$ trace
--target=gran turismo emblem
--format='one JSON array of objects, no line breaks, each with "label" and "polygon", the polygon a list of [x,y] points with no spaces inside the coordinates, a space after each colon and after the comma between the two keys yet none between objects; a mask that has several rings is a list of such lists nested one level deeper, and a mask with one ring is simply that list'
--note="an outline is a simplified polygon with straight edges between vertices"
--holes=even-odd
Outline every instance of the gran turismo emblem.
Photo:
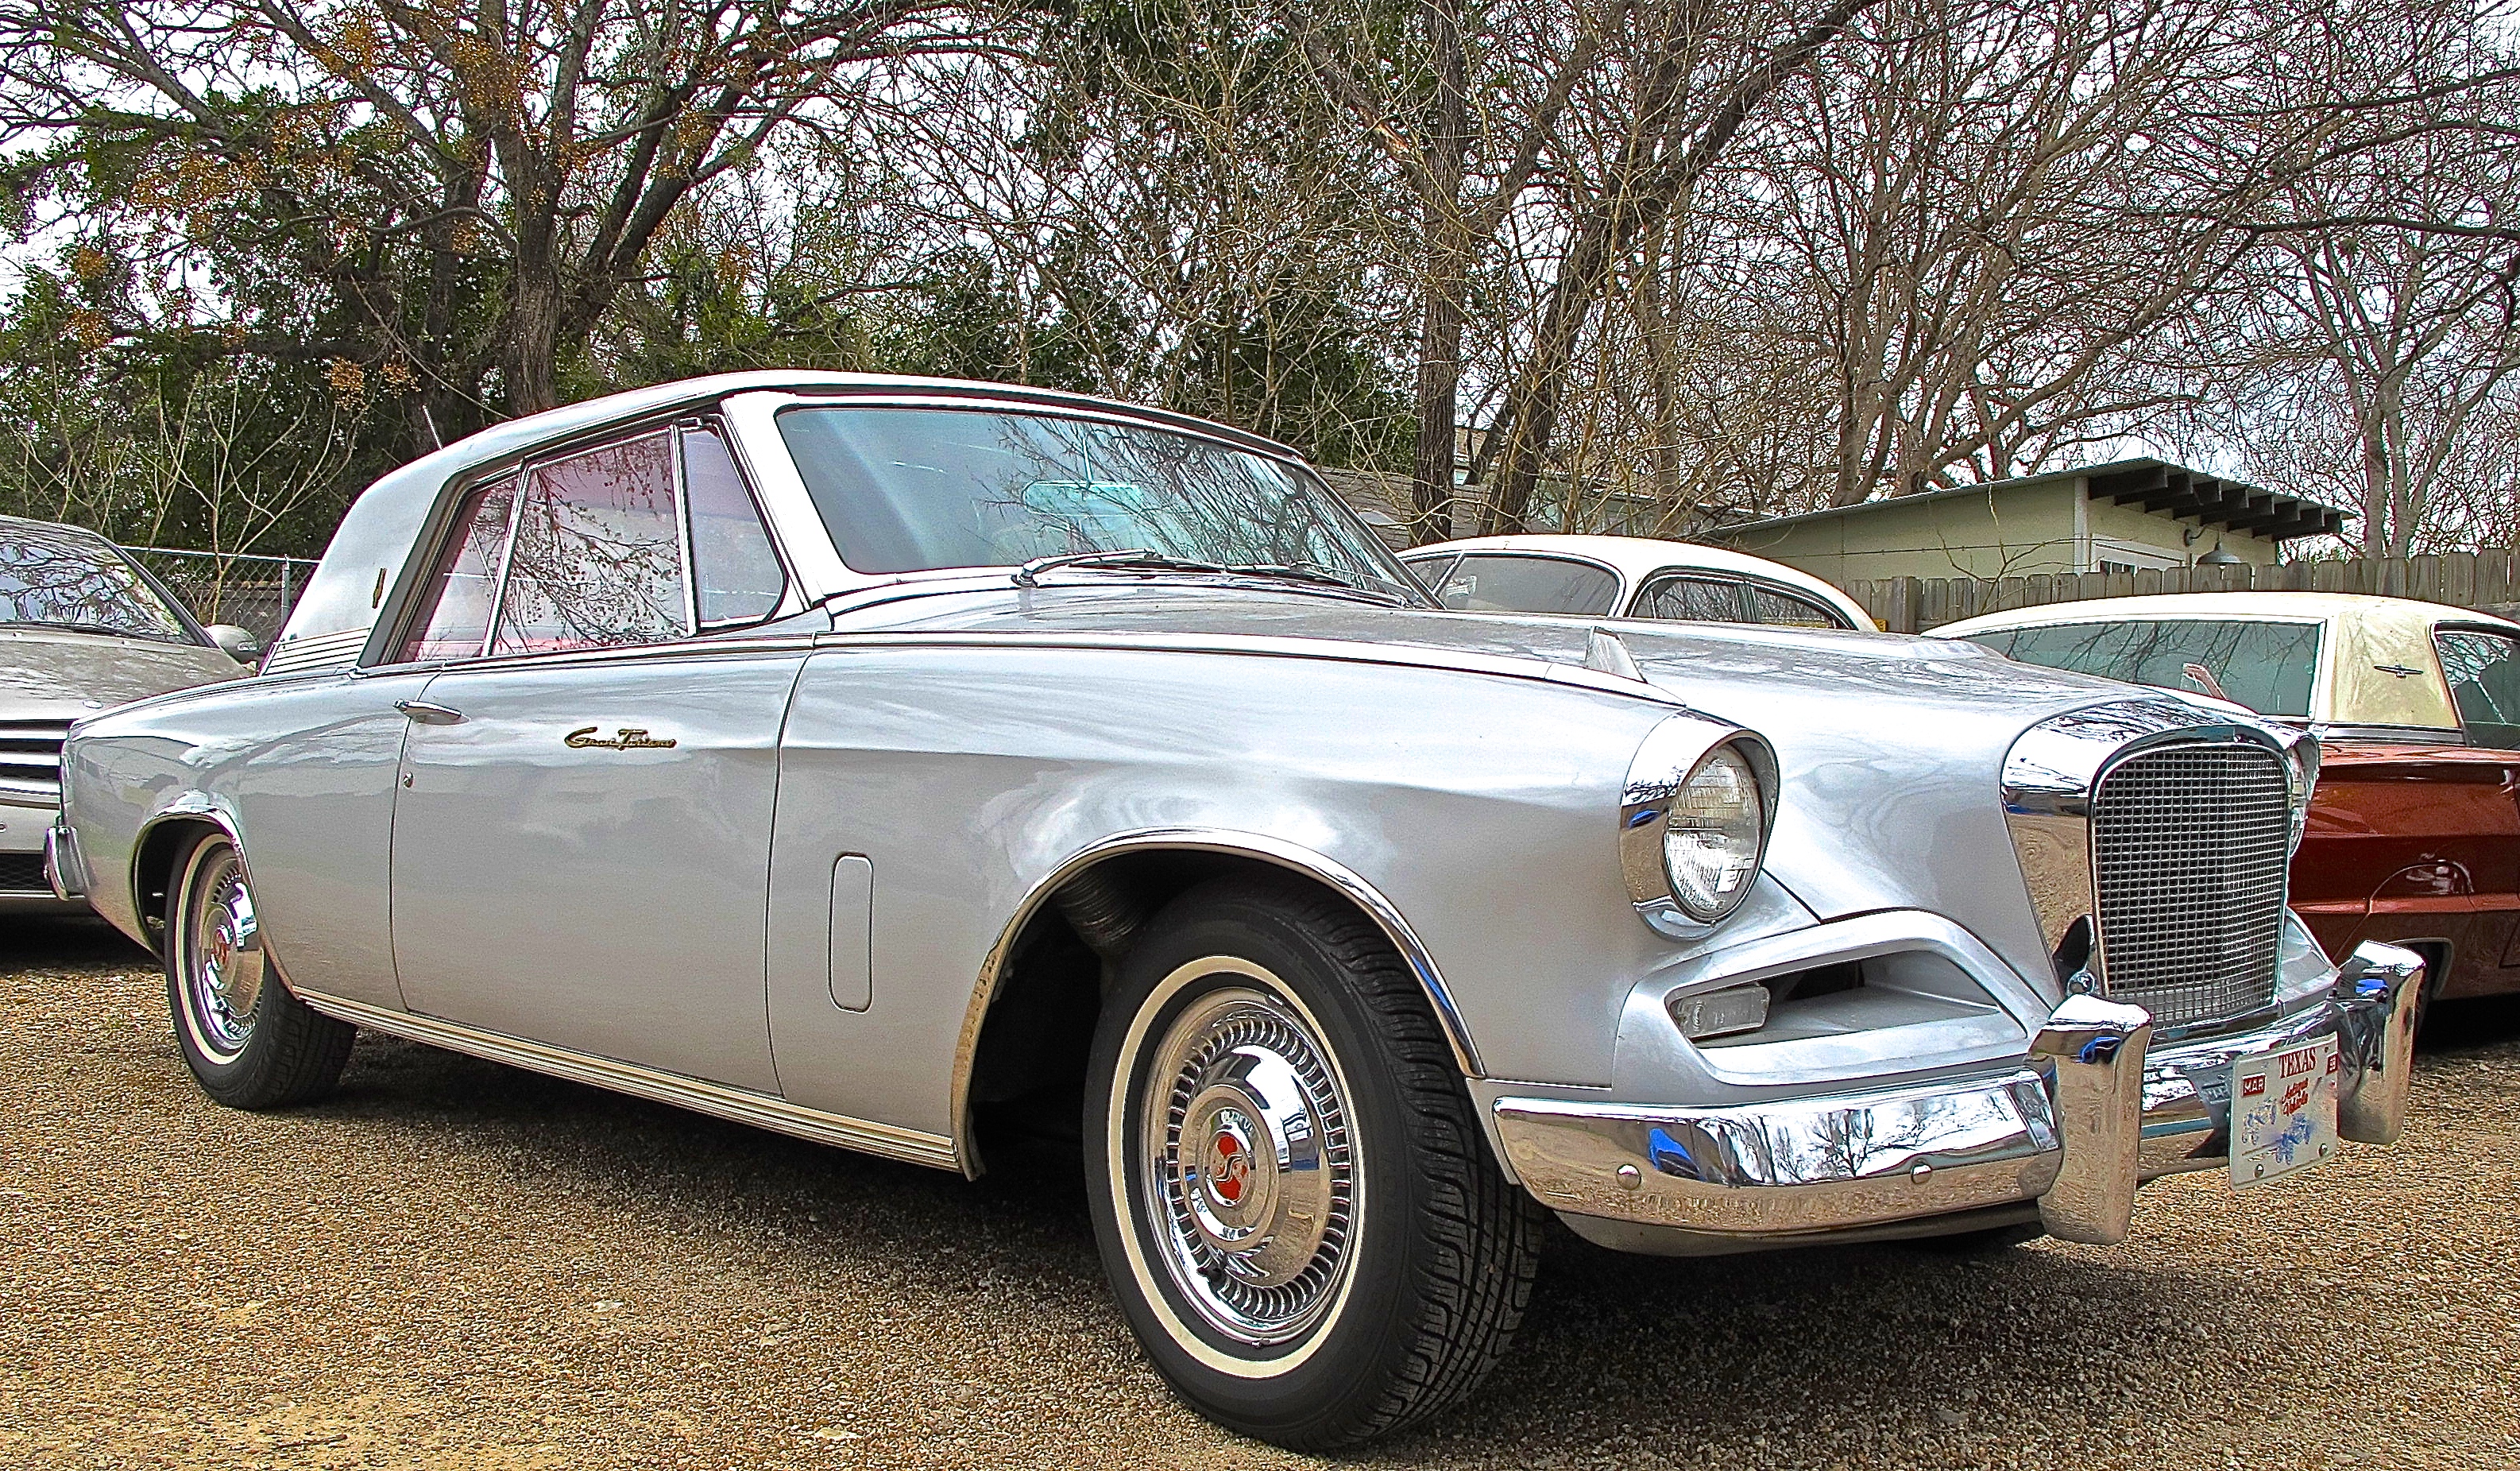
[{"label": "gran turismo emblem", "polygon": [[679,744],[675,738],[654,738],[644,728],[618,727],[615,735],[608,737],[598,735],[599,726],[588,726],[573,731],[564,737],[564,744],[573,749],[597,748],[623,751],[642,749],[671,749]]}]

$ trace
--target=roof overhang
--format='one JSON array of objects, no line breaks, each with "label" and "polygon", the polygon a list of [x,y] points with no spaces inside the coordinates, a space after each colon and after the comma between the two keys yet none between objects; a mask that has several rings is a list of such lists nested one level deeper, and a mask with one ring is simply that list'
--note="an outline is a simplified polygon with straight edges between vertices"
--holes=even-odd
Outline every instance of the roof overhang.
[{"label": "roof overhang", "polygon": [[2158,461],[2142,461],[2096,469],[2087,478],[2090,498],[2141,506],[2145,511],[2197,520],[2203,526],[2278,541],[2306,535],[2342,533],[2344,513],[2323,504]]}]

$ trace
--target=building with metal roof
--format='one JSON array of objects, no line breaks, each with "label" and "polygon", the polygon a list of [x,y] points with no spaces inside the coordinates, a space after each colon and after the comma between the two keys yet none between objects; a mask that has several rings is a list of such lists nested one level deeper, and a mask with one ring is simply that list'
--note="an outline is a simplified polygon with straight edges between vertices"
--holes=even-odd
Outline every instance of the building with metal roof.
[{"label": "building with metal roof", "polygon": [[1807,514],[1743,523],[1710,530],[1706,539],[1793,566],[1834,582],[1902,576],[1993,578],[2047,574],[2145,571],[2198,564],[2275,564],[2289,539],[2342,531],[2345,514],[2328,505],[2156,459],[2138,458],[2074,470],[1875,500]]}]

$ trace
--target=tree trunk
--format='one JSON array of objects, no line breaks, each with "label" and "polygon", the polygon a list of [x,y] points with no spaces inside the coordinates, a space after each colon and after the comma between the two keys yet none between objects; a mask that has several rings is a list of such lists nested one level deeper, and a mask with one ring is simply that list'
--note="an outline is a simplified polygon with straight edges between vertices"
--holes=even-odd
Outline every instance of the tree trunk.
[{"label": "tree trunk", "polygon": [[1417,416],[1410,534],[1413,545],[1445,539],[1453,534],[1460,356],[1464,316],[1458,284],[1430,283],[1425,306],[1416,391]]},{"label": "tree trunk", "polygon": [[1417,414],[1410,534],[1413,544],[1444,539],[1453,533],[1460,362],[1470,250],[1462,196],[1469,144],[1466,58],[1456,0],[1424,0],[1420,10],[1437,83],[1428,120],[1421,206],[1426,256],[1426,283],[1416,389]]}]

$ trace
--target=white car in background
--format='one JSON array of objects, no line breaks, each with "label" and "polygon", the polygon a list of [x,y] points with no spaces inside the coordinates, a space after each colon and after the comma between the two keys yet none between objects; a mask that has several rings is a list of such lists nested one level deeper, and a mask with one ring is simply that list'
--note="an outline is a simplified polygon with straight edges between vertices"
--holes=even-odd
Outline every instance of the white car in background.
[{"label": "white car in background", "polygon": [[72,722],[124,703],[195,685],[238,679],[250,671],[251,634],[234,625],[202,626],[172,592],[101,535],[73,526],[0,516],[0,916],[86,912],[87,903],[58,896],[45,876],[43,843],[58,814],[61,751]]},{"label": "white car in background", "polygon": [[1405,550],[1400,557],[1448,609],[1869,630],[1879,629],[1876,621],[1847,594],[1821,578],[1782,564],[1724,549],[1663,539],[1584,534],[1522,534],[1455,540]]}]

